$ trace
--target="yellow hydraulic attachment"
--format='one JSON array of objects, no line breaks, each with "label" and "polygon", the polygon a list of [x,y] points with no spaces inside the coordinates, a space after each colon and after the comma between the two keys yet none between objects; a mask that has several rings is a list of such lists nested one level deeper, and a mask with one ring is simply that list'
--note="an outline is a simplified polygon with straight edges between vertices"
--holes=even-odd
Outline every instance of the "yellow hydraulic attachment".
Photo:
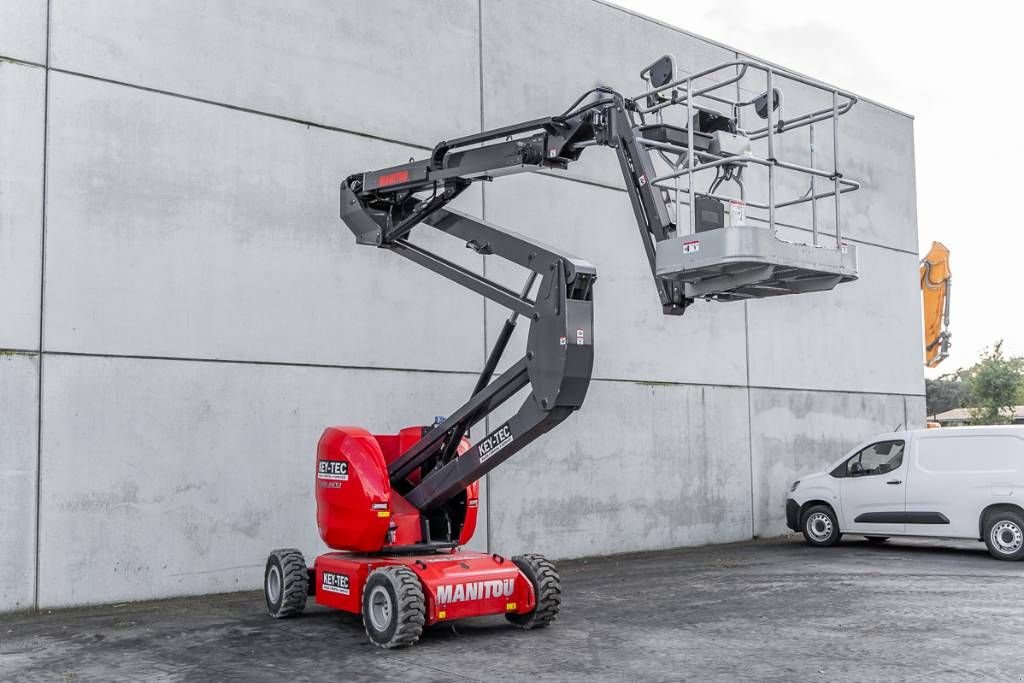
[{"label": "yellow hydraulic attachment", "polygon": [[935,368],[947,357],[950,344],[949,319],[951,276],[949,265],[949,250],[941,242],[933,242],[931,249],[921,262],[920,273],[924,318],[924,336],[925,366]]}]

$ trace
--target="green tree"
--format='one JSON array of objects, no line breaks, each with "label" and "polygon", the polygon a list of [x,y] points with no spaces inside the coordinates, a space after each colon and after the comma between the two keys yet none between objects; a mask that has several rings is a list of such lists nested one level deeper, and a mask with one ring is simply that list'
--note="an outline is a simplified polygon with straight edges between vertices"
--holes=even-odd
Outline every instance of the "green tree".
[{"label": "green tree", "polygon": [[1003,341],[1001,340],[992,347],[984,350],[978,363],[960,372],[960,376],[969,388],[971,396],[969,405],[973,424],[1005,424],[1012,421],[1014,408],[1024,394],[1024,357],[1006,357],[1002,349]]},{"label": "green tree", "polygon": [[970,388],[966,382],[962,381],[959,374],[952,373],[943,375],[935,379],[926,379],[926,395],[927,415],[933,416],[953,409],[967,407],[971,402]]}]

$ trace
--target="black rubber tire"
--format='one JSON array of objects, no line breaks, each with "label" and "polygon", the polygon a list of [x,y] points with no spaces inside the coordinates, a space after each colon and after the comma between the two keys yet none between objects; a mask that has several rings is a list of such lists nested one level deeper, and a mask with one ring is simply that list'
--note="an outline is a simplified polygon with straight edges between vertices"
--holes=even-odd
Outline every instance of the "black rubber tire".
[{"label": "black rubber tire", "polygon": [[309,574],[302,553],[296,549],[280,549],[272,551],[268,558],[265,570],[264,583],[265,598],[269,614],[275,618],[285,618],[300,615],[305,608],[309,589]]},{"label": "black rubber tire", "polygon": [[[801,530],[806,542],[810,545],[817,547],[830,547],[838,543],[842,535],[839,530],[838,521],[832,508],[827,505],[815,505],[804,511],[801,517]],[[809,523],[816,519],[818,514],[824,514],[831,523],[830,531],[826,537],[809,532]]]},{"label": "black rubber tire", "polygon": [[[395,565],[380,567],[371,572],[364,587],[362,600],[363,624],[369,640],[376,646],[387,649],[391,649],[410,646],[420,638],[425,624],[426,607],[422,585],[414,571],[405,566]],[[382,628],[375,625],[370,613],[371,607],[370,600],[375,595],[387,598],[389,617]]]},{"label": "black rubber tire", "polygon": [[1013,552],[1005,552],[993,540],[993,532],[997,526],[1004,525],[1004,531],[1012,536],[1017,535],[1019,544],[1021,539],[1020,535],[1024,533],[1024,515],[1018,512],[1009,510],[996,510],[986,515],[983,530],[984,534],[983,538],[991,556],[999,560],[1012,561],[1017,561],[1024,558],[1024,542]]},{"label": "black rubber tire", "polygon": [[889,537],[885,536],[866,536],[866,539],[869,544],[875,545],[883,543],[889,540]]},{"label": "black rubber tire", "polygon": [[560,609],[561,599],[560,577],[554,564],[539,554],[528,554],[514,557],[511,559],[533,585],[536,598],[536,606],[531,612],[520,614],[506,612],[505,617],[512,624],[519,628],[526,630],[545,627],[555,620]]}]

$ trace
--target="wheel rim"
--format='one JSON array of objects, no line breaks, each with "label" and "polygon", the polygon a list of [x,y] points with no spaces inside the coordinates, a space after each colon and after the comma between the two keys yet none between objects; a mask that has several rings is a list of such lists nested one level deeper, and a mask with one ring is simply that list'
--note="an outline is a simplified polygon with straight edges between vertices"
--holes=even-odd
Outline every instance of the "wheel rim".
[{"label": "wheel rim", "polygon": [[393,614],[391,599],[389,594],[385,587],[381,586],[376,586],[371,591],[369,598],[369,615],[372,626],[379,632],[385,631],[390,625]]},{"label": "wheel rim", "polygon": [[809,536],[816,541],[825,541],[832,535],[833,527],[832,521],[828,515],[822,512],[815,512],[809,516],[805,524]]},{"label": "wheel rim", "polygon": [[1003,520],[996,523],[992,528],[990,532],[990,540],[993,547],[1001,554],[1012,554],[1020,550],[1024,543],[1024,532],[1019,525],[1011,521]]},{"label": "wheel rim", "polygon": [[282,581],[279,567],[275,565],[271,567],[268,573],[266,583],[266,590],[268,598],[272,604],[276,604],[281,594],[281,587]]}]

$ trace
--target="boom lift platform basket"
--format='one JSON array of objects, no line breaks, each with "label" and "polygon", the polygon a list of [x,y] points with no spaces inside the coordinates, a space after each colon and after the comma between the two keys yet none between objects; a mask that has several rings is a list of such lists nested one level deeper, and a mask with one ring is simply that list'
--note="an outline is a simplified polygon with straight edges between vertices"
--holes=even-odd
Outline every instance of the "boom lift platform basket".
[{"label": "boom lift platform basket", "polygon": [[[686,297],[728,301],[824,290],[857,278],[856,247],[842,241],[840,195],[860,188],[859,182],[844,177],[839,167],[839,118],[857,102],[852,94],[784,70],[748,60],[735,60],[676,80],[665,75],[674,72],[671,56],[664,56],[641,74],[653,88],[632,99],[642,103],[637,114],[656,117],[658,123],[641,127],[640,146],[657,153],[666,169],[650,181],[669,196],[680,238],[658,242],[655,275],[683,283]],[[811,205],[811,244],[782,240],[777,233],[778,210],[806,204]],[[786,111],[779,84],[788,81],[801,84],[807,97],[817,96],[828,105],[803,111]],[[759,201],[748,198],[740,175],[753,164],[767,169],[766,196]],[[832,164],[830,169],[815,168],[815,123],[831,129]],[[808,188],[803,195],[778,200],[777,181],[780,169],[805,178]],[[830,199],[834,210],[836,234],[833,248],[823,245],[819,228],[819,202]],[[747,76],[762,76],[763,95],[741,99],[736,85]],[[805,131],[810,165],[783,160],[779,150],[800,148]],[[685,110],[683,126],[668,125],[663,117],[673,108]],[[698,174],[716,171],[708,192],[697,191]],[[739,197],[715,193],[719,185],[730,180],[738,186]],[[706,210],[717,202],[729,208],[730,225],[724,225],[723,212]],[[765,211],[764,225],[756,225],[748,214],[749,208]],[[750,130],[739,127],[745,113],[760,124]],[[827,184],[819,193],[818,182]]]},{"label": "boom lift platform basket", "polygon": [[[555,566],[537,554],[511,557],[459,550],[471,539],[476,523],[479,479],[582,407],[593,370],[593,300],[597,270],[585,260],[447,207],[473,183],[513,173],[565,169],[593,145],[614,149],[664,314],[681,315],[697,298],[731,301],[824,290],[857,278],[856,250],[841,239],[840,196],[859,185],[841,174],[835,161],[829,171],[813,167],[814,124],[832,124],[833,159],[839,159],[838,118],[856,102],[852,95],[778,68],[740,59],[678,79],[668,55],[641,72],[650,89],[633,99],[602,86],[583,94],[563,113],[440,142],[426,159],[348,176],[340,186],[340,215],[359,243],[384,248],[510,309],[468,401],[432,425],[408,427],[395,434],[373,434],[359,427],[329,427],[319,440],[316,471],[317,528],[331,552],[318,556],[311,568],[297,549],[275,550],[268,559],[265,575],[265,602],[274,618],[300,614],[309,595],[323,605],[361,615],[371,643],[387,648],[413,644],[427,625],[464,617],[501,613],[518,628],[544,627],[556,618],[562,598]],[[518,292],[410,241],[411,232],[424,225],[456,238],[478,253],[506,259],[528,272],[525,283]],[[811,204],[811,244],[788,243],[776,234],[778,210],[805,203]],[[791,80],[831,96],[831,106],[800,113],[786,112],[777,82]],[[808,130],[812,162],[807,167],[779,159],[780,140],[798,130]],[[497,377],[495,371],[520,317],[529,323],[526,354]],[[527,387],[527,397],[513,415],[471,443],[470,430]],[[776,174],[781,168],[810,177],[806,194],[776,201]],[[767,199],[752,201],[745,196],[744,170],[756,166],[767,168]],[[817,224],[818,203],[832,198],[837,232],[834,247],[823,243]],[[765,94],[745,100],[725,97],[748,73],[765,75]],[[765,123],[746,130],[740,125],[750,110]],[[747,215],[748,209],[765,211],[763,226]],[[726,182],[738,187],[738,198],[722,194]],[[715,172],[705,192],[696,186]]]}]

